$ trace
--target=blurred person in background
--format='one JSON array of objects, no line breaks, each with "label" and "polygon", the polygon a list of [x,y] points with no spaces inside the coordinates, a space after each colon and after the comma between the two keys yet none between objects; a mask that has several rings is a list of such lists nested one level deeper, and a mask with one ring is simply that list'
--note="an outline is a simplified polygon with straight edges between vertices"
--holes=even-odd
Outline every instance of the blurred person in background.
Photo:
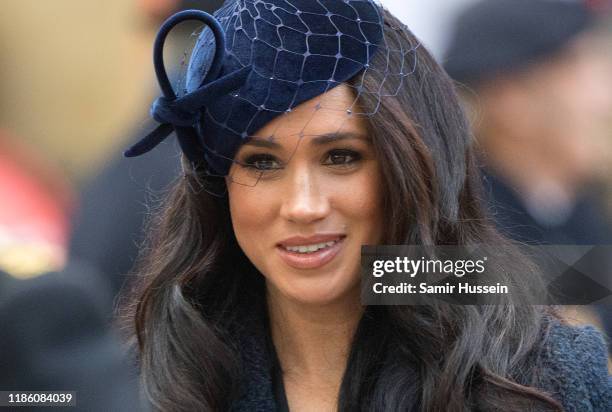
[{"label": "blurred person in background", "polygon": [[[62,170],[45,151],[7,126],[2,119],[0,129],[0,326],[0,390],[23,394],[32,391],[74,391],[76,404],[64,410],[79,411],[140,411],[137,380],[118,338],[108,325],[108,309],[112,304],[112,296],[105,277],[87,265],[68,260],[68,241],[70,230],[70,219],[76,203],[74,189]],[[32,410],[26,405],[14,405],[20,410]]]},{"label": "blurred person in background", "polygon": [[[607,168],[603,170],[604,174],[603,185],[604,183],[603,191],[606,198],[606,206],[608,218],[612,221],[612,116],[610,116],[608,123],[608,128],[609,132],[606,140],[607,146],[606,153],[608,156],[606,163]],[[602,51],[606,51],[608,55],[612,55],[612,0],[592,0],[591,3],[593,8],[605,17],[604,24],[605,34],[607,34],[607,41]]]},{"label": "blurred person in background", "polygon": [[71,261],[66,268],[67,245],[69,230],[69,218],[73,207],[74,195],[71,187],[57,167],[36,150],[3,130],[0,134],[0,254],[0,369],[0,391],[12,391],[20,393],[31,391],[75,391],[76,406],[69,410],[98,411],[139,411],[138,389],[135,375],[131,372],[117,337],[108,327],[107,311],[113,302],[105,278],[89,267]]},{"label": "blurred person in background", "polygon": [[[155,200],[174,179],[180,175],[180,151],[173,142],[164,142],[159,146],[159,150],[149,153],[144,158],[131,161],[124,158],[121,152],[114,152],[101,170],[89,181],[84,184],[80,192],[80,203],[71,240],[70,251],[71,256],[88,262],[107,276],[114,295],[119,291],[138,254],[138,247],[143,237],[143,224],[146,220],[149,209],[154,206]],[[196,9],[210,11],[219,7],[223,0],[137,0],[136,3],[148,26],[156,26],[173,12],[188,9]],[[181,35],[174,37],[182,39],[181,43],[173,45],[174,50],[185,51],[195,26],[186,23],[177,28]],[[136,132],[130,140],[137,140],[142,134],[142,130],[135,125]],[[173,72],[171,77],[180,79],[181,73]]]},{"label": "blurred person in background", "polygon": [[[2,330],[0,341],[0,391],[23,393],[30,391],[75,391],[76,406],[68,407],[64,410],[95,412],[119,411],[132,412],[143,410],[140,406],[137,378],[129,366],[129,361],[116,336],[108,327],[107,316],[110,294],[104,279],[88,267],[71,263],[62,273],[47,273],[28,279],[20,279],[0,269],[0,323]],[[29,410],[21,405],[20,410]]]},{"label": "blurred person in background", "polygon": [[[459,83],[473,119],[473,128],[483,159],[487,192],[491,202],[490,211],[499,229],[507,235],[522,242],[552,244],[612,244],[612,229],[603,209],[602,199],[594,188],[606,165],[605,140],[611,138],[610,119],[612,112],[612,63],[609,50],[609,40],[602,29],[602,21],[587,4],[579,1],[531,0],[500,0],[496,1],[481,1],[468,8],[458,17],[445,58],[445,69]],[[609,335],[612,330],[610,307],[603,304],[599,309]],[[612,264],[609,258],[592,263],[600,270],[612,274]],[[590,2],[600,10],[605,6],[602,2]]]}]

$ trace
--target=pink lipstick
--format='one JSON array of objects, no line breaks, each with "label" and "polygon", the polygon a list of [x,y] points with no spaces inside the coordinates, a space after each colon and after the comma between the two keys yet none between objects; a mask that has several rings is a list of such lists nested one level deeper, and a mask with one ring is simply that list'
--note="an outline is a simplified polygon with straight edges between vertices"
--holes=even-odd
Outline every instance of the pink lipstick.
[{"label": "pink lipstick", "polygon": [[331,261],[340,251],[343,245],[343,241],[346,236],[342,234],[327,234],[323,235],[318,235],[307,237],[296,236],[285,240],[279,243],[276,248],[280,256],[287,265],[297,269],[315,269],[321,267]]}]

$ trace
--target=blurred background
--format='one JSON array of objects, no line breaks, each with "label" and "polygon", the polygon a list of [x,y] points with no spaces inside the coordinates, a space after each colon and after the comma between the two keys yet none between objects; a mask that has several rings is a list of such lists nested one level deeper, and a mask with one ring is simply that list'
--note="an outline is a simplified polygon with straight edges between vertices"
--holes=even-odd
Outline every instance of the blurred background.
[{"label": "blurred background", "polygon": [[[147,213],[167,185],[179,174],[179,152],[172,139],[145,156],[132,160],[123,159],[121,151],[150,130],[148,108],[159,93],[152,66],[152,42],[160,23],[174,11],[191,8],[213,11],[223,2],[213,0],[4,0],[0,21],[0,231],[0,291],[19,290],[15,293],[0,293],[0,304],[28,295],[32,287],[14,286],[17,280],[39,281],[50,272],[60,272],[59,284],[87,272],[96,288],[70,283],[81,292],[99,299],[100,326],[107,329],[117,295],[134,261]],[[405,22],[454,78],[473,124],[475,139],[481,158],[490,207],[501,230],[522,241],[580,244],[612,244],[612,31],[610,0],[548,0],[519,2],[463,0],[381,0],[384,5]],[[172,33],[166,47],[166,61],[172,76],[178,79],[199,28],[185,24]],[[605,305],[585,311],[577,309],[574,319],[596,323],[605,331],[612,331],[612,312]],[[531,3],[578,4],[584,11],[547,9],[533,11]],[[610,261],[601,261],[602,268],[610,268]],[[110,336],[108,345],[118,344]]]}]

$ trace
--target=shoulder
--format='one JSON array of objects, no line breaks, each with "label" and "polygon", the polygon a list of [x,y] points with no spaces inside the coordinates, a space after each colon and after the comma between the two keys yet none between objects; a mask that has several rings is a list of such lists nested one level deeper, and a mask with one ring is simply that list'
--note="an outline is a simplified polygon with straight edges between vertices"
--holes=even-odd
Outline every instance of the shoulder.
[{"label": "shoulder", "polygon": [[[23,279],[14,277],[4,272],[0,272],[0,283],[2,287],[0,291],[0,316],[14,317],[16,313],[25,316],[25,312],[35,311],[40,316],[51,317],[67,313],[73,315],[80,312],[71,310],[78,309],[87,313],[99,313],[102,323],[106,314],[107,309],[112,303],[112,296],[106,282],[100,274],[88,265],[76,263],[69,264],[62,272],[48,272],[31,278]],[[51,307],[54,311],[48,311]]]},{"label": "shoulder", "polygon": [[608,374],[607,363],[607,347],[603,336],[592,326],[574,327],[555,319],[548,322],[547,332],[540,350],[539,366],[538,371],[540,386],[563,404],[567,411],[595,412],[612,410],[612,377]]}]

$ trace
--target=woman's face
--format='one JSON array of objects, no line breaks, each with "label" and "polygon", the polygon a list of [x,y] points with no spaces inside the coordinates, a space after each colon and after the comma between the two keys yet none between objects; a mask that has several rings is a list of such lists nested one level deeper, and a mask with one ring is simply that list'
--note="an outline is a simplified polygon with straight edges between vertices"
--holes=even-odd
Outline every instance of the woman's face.
[{"label": "woman's face", "polygon": [[[301,303],[326,304],[359,294],[360,260],[361,245],[378,244],[382,234],[382,182],[378,162],[367,133],[366,119],[346,112],[355,99],[350,87],[341,84],[323,95],[301,104],[290,112],[276,118],[256,133],[257,137],[244,144],[237,153],[230,174],[238,179],[227,178],[230,211],[233,227],[238,243],[250,260],[264,276],[270,292]],[[249,176],[258,182],[253,186],[237,183],[247,181]]]}]

